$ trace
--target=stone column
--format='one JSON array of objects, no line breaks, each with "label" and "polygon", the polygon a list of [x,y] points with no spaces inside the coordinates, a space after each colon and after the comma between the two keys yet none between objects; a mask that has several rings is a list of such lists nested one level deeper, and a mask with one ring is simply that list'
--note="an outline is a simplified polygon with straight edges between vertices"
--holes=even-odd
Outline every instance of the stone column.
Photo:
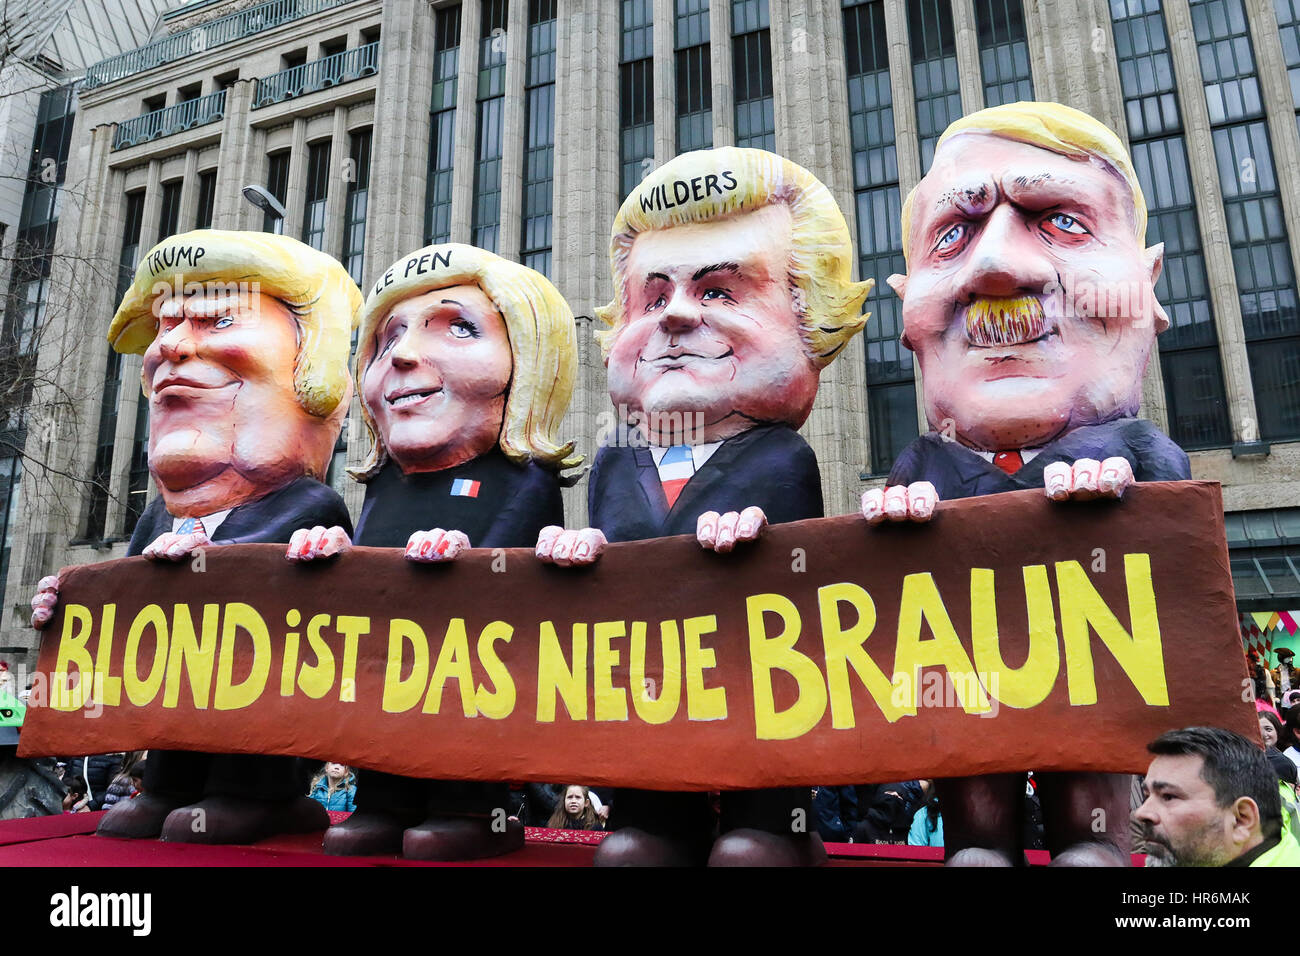
[{"label": "stone column", "polygon": [[677,154],[675,78],[675,0],[653,0],[652,18],[653,30],[653,81],[654,161],[656,166],[662,165]]},{"label": "stone column", "polygon": [[298,239],[302,236],[308,165],[308,149],[306,140],[307,118],[298,115],[293,121],[293,130],[291,152],[285,202],[286,214],[284,223],[283,234]]},{"label": "stone column", "polygon": [[338,105],[334,108],[331,138],[331,152],[325,212],[323,251],[337,259],[343,259],[343,228],[346,194],[356,170],[352,169],[349,138],[347,128],[348,106]]},{"label": "stone column", "polygon": [[[619,62],[591,38],[619,36],[619,5],[598,0],[564,0],[559,5],[557,24],[556,136],[555,151],[553,273],[555,283],[570,304],[576,317],[579,360],[578,380],[569,414],[562,425],[561,434],[565,440],[576,440],[590,467],[601,431],[612,424],[604,365],[592,332],[603,327],[594,317],[596,308],[609,302],[613,288],[609,273],[608,236],[619,206],[619,97]],[[586,522],[586,479],[564,493],[567,524],[573,528]]]},{"label": "stone column", "polygon": [[1114,64],[1114,43],[1107,0],[1083,0],[1076,4],[1062,4],[1044,0],[1024,0],[1025,22],[1035,94],[1038,100],[1059,102],[1084,111],[1113,129],[1119,129],[1124,121],[1118,72]]},{"label": "stone column", "polygon": [[973,0],[953,0],[951,4],[958,64],[961,99],[964,113],[969,114],[983,108],[985,104],[982,77],[982,66],[979,53],[978,36]]},{"label": "stone column", "polygon": [[727,0],[710,0],[710,60],[712,95],[712,108],[715,147],[731,146],[735,144],[735,107],[733,87],[733,67],[731,5]]},{"label": "stone column", "polygon": [[522,0],[515,0],[509,5],[506,38],[505,92],[503,107],[500,200],[500,223],[497,254],[519,262],[522,237],[524,154],[526,135],[526,95],[525,91],[528,38],[528,4]]},{"label": "stone column", "polygon": [[178,220],[178,231],[184,232],[195,228],[198,204],[198,184],[197,163],[198,153],[197,149],[189,149],[186,153],[180,200],[180,208]]},{"label": "stone column", "polygon": [[457,108],[455,120],[455,137],[451,219],[451,241],[469,243],[472,237],[473,193],[477,156],[477,93],[480,43],[482,29],[481,4],[470,1],[461,4],[461,36],[458,65]]},{"label": "stone column", "polygon": [[236,81],[227,91],[222,126],[214,206],[213,227],[220,229],[254,228],[249,217],[253,208],[242,196],[243,185],[256,184],[265,186],[262,156],[257,150],[257,132],[250,124],[250,112],[255,82],[247,78]]},{"label": "stone column", "polygon": [[[367,235],[364,276],[376,275],[401,254],[421,246],[424,233],[424,199],[426,195],[434,41],[434,11],[426,0],[391,0],[382,4],[379,70],[373,129],[368,219]],[[462,67],[467,51],[465,22],[472,19],[477,23],[477,3],[467,2],[462,6]]]},{"label": "stone column", "polygon": [[1239,441],[1255,427],[1257,419],[1240,306],[1222,194],[1199,63],[1199,56],[1187,0],[1165,0],[1164,13],[1177,84],[1191,179],[1199,219],[1203,254],[1207,268],[1208,291],[1217,321],[1219,346],[1234,441]]}]

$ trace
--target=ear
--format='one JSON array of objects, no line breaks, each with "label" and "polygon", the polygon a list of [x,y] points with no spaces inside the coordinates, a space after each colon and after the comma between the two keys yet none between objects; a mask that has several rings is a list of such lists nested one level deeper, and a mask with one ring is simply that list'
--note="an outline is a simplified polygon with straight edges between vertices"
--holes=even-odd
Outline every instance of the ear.
[{"label": "ear", "polygon": [[[1146,265],[1150,272],[1150,280],[1153,290],[1162,272],[1164,244],[1161,242],[1145,249],[1143,255],[1146,261]],[[1169,328],[1171,323],[1163,307],[1158,301],[1153,301],[1153,317],[1156,335],[1161,334]]]},{"label": "ear", "polygon": [[1262,834],[1262,820],[1258,806],[1252,798],[1243,796],[1237,799],[1232,808],[1234,818],[1233,823],[1234,836],[1240,838],[1243,843],[1247,841],[1252,834],[1258,833]]}]

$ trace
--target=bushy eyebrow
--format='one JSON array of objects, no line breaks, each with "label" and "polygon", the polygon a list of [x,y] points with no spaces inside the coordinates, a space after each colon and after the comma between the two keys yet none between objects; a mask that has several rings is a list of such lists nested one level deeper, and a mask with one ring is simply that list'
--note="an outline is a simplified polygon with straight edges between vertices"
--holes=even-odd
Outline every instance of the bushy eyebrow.
[{"label": "bushy eyebrow", "polygon": [[739,276],[741,272],[739,264],[733,261],[727,261],[704,266],[692,275],[692,281],[697,281],[706,275],[715,272],[727,272],[735,274]]}]

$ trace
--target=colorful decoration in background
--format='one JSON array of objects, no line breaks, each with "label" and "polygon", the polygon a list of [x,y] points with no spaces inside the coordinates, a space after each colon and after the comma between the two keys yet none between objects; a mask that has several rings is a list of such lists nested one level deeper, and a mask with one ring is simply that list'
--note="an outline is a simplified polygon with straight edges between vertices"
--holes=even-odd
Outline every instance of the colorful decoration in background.
[{"label": "colorful decoration in background", "polygon": [[1259,653],[1269,667],[1275,667],[1279,662],[1275,654],[1284,647],[1295,651],[1300,644],[1300,610],[1280,610],[1276,611],[1244,612],[1238,616],[1244,649],[1248,655],[1254,652]]}]

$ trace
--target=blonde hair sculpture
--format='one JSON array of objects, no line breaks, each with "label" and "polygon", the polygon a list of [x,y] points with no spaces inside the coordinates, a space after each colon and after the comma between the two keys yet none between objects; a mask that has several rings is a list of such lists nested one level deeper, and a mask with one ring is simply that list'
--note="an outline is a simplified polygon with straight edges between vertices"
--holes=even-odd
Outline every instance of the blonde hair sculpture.
[{"label": "blonde hair sculpture", "polygon": [[610,263],[615,285],[615,298],[595,315],[611,328],[595,333],[606,360],[614,337],[626,321],[627,292],[625,266],[633,244],[641,232],[721,219],[781,202],[787,205],[792,215],[790,280],[795,290],[801,330],[811,361],[819,368],[825,367],[864,326],[870,315],[861,313],[862,303],[874,286],[874,280],[852,281],[853,249],[848,226],[830,191],[807,170],[776,154],[753,148],[728,147],[684,153],[648,174],[622,204],[611,231]]},{"label": "blonde hair sculpture", "polygon": [[417,249],[394,262],[375,283],[362,308],[356,370],[357,393],[362,397],[362,414],[371,439],[371,449],[364,464],[349,473],[359,481],[368,481],[385,465],[388,455],[361,387],[362,378],[376,355],[376,332],[393,307],[403,300],[442,288],[468,283],[476,284],[493,303],[505,321],[513,362],[513,369],[498,448],[516,464],[534,460],[557,471],[579,465],[583,457],[574,455],[574,442],[559,444],[556,434],[569,405],[577,373],[577,343],[573,312],[553,284],[541,273],[476,247],[453,242]]},{"label": "blonde hair sculpture", "polygon": [[[1087,113],[1056,103],[1023,101],[984,109],[961,118],[949,125],[937,142],[935,152],[947,141],[965,133],[983,133],[1032,145],[1081,161],[1099,159],[1126,182],[1132,196],[1135,234],[1139,243],[1144,247],[1148,207],[1125,145],[1114,132]],[[905,257],[909,254],[914,187],[902,206],[901,222]]]},{"label": "blonde hair sculpture", "polygon": [[290,237],[250,231],[197,230],[163,239],[141,258],[133,281],[113,318],[108,335],[109,344],[120,353],[143,354],[157,336],[159,299],[205,290],[244,291],[269,295],[286,303],[295,321],[299,344],[294,377],[297,400],[308,413],[326,419],[341,408],[349,394],[348,356],[362,300],[361,292],[339,261]]}]

